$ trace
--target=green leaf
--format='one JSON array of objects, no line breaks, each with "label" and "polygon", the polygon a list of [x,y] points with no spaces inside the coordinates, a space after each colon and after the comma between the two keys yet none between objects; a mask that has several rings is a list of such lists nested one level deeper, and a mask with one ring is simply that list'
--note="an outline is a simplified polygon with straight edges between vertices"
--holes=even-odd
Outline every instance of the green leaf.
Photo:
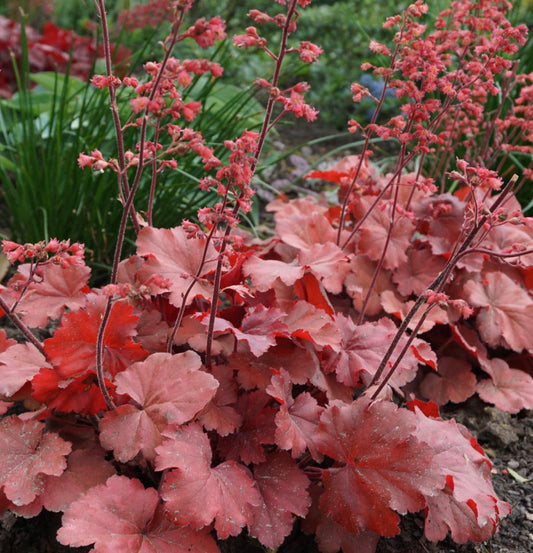
[{"label": "green leaf", "polygon": [[54,72],[40,72],[38,73],[31,73],[30,77],[32,81],[40,85],[44,88],[52,93],[59,90],[63,91],[65,86],[68,88],[66,93],[67,97],[71,97],[82,92],[86,88],[87,84],[83,81],[77,78]]}]

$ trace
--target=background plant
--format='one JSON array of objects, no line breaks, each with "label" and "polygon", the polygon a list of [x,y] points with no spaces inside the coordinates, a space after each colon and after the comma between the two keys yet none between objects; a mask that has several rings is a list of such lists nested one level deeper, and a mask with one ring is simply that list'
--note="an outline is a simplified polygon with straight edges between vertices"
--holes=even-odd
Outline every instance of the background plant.
[{"label": "background plant", "polygon": [[[67,236],[86,245],[89,261],[96,270],[93,276],[98,280],[112,264],[114,238],[112,234],[119,224],[122,209],[117,199],[117,179],[111,174],[81,173],[75,164],[81,150],[90,150],[96,143],[106,156],[112,153],[115,142],[112,122],[100,115],[105,109],[106,95],[91,85],[70,75],[70,70],[75,64],[79,51],[68,52],[69,42],[60,41],[63,31],[50,27],[49,40],[55,31],[57,39],[56,47],[68,63],[63,68],[67,74],[46,72],[54,63],[54,57],[44,62],[31,50],[43,47],[36,34],[33,41],[22,40],[18,60],[20,73],[16,80],[11,60],[3,59],[3,68],[9,67],[12,82],[18,80],[19,90],[13,97],[0,103],[0,132],[3,139],[0,154],[0,176],[3,188],[1,210],[9,238],[36,242],[54,236]],[[258,124],[261,107],[253,98],[253,91],[239,88],[229,83],[218,83],[211,79],[195,77],[183,97],[203,104],[204,110],[195,122],[219,155],[224,156],[222,130],[238,132]],[[203,171],[192,156],[185,156],[177,173],[163,175],[154,210],[154,220],[163,225],[170,225],[184,218],[194,218],[199,207],[209,201],[209,196],[199,190],[197,185]],[[138,200],[147,207],[150,194],[150,178],[146,177],[140,185]],[[227,58],[227,44],[212,54],[221,63]],[[85,78],[89,75],[88,57],[83,55]],[[120,94],[118,100],[123,107],[129,100],[128,95]],[[144,54],[142,50],[130,66],[135,67]],[[90,46],[93,65],[96,47]],[[40,65],[30,63],[31,58],[41,60]],[[15,21],[7,24],[16,27]],[[39,84],[30,88],[30,83]]]}]

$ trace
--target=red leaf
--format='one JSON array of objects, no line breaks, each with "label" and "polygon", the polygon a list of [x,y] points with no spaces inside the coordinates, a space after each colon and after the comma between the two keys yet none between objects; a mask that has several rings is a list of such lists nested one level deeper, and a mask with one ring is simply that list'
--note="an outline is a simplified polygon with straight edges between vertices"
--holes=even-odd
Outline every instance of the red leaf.
[{"label": "red leaf", "polygon": [[13,345],[17,344],[17,341],[13,339],[7,337],[5,330],[1,329],[0,330],[0,353],[3,352]]},{"label": "red leaf", "polygon": [[[96,367],[95,357],[97,336],[105,304],[106,297],[96,297],[84,308],[67,314],[62,318],[60,326],[54,333],[53,337],[44,342],[45,353],[57,370],[58,374],[63,380],[86,373]],[[137,316],[133,315],[133,307],[123,301],[118,301],[113,304],[104,335],[104,347],[103,366],[110,375],[114,376],[132,363],[144,359],[147,355],[140,345],[130,340],[136,333]]]},{"label": "red leaf", "polygon": [[161,496],[165,502],[165,508],[170,519],[177,524],[199,529],[209,525],[214,519],[218,537],[224,539],[231,535],[238,535],[244,525],[251,523],[252,517],[251,506],[260,504],[259,495],[253,484],[249,471],[243,466],[233,461],[227,461],[211,469],[212,454],[208,438],[197,424],[188,427],[169,429],[163,434],[168,438],[157,448],[156,469],[178,467],[164,475],[160,488]]},{"label": "red leaf", "polygon": [[248,527],[250,535],[257,538],[263,545],[271,549],[275,549],[283,543],[285,537],[291,533],[295,515],[305,518],[311,502],[307,489],[309,485],[309,480],[292,459],[286,453],[278,452],[268,456],[267,461],[254,467],[254,479],[260,495],[260,504],[252,508],[253,518]]},{"label": "red leaf", "polygon": [[258,358],[267,351],[270,347],[275,345],[277,336],[286,336],[288,332],[287,326],[283,320],[286,314],[277,308],[265,308],[262,304],[248,310],[242,321],[241,326],[242,330],[234,326],[230,322],[218,317],[215,320],[215,332],[231,332],[240,341],[246,341],[251,352]]},{"label": "red leaf", "polygon": [[342,179],[349,177],[349,173],[332,170],[325,170],[321,171],[317,170],[309,173],[304,176],[304,178],[311,178],[320,179],[340,184],[342,183]]},{"label": "red leaf", "polygon": [[423,396],[434,401],[439,405],[444,405],[450,401],[454,403],[459,403],[465,401],[476,392],[476,377],[472,371],[471,365],[462,359],[450,357],[440,357],[438,364],[438,372],[428,374],[420,384],[420,388]]},{"label": "red leaf", "polygon": [[243,422],[238,432],[219,439],[218,448],[223,457],[227,459],[240,460],[246,464],[263,462],[266,458],[263,444],[275,444],[275,427],[274,420],[275,412],[273,408],[266,406],[270,399],[263,391],[257,390],[241,396],[237,403],[236,409],[241,414]]},{"label": "red leaf", "polygon": [[494,404],[497,408],[510,413],[517,413],[523,409],[533,409],[533,378],[528,374],[521,370],[513,369],[502,359],[494,358],[492,359],[480,359],[481,367],[490,375],[490,379],[483,379],[477,383],[476,390],[479,395],[484,401]]},{"label": "red leaf", "polygon": [[[411,243],[411,238],[415,229],[413,223],[404,216],[396,216],[392,229],[390,229],[391,213],[390,203],[381,201],[370,213],[360,228],[358,245],[358,249],[374,261],[381,259],[385,246],[388,242],[384,257],[383,267],[387,269],[396,269],[408,261],[406,252]],[[356,217],[361,218],[370,208],[373,197],[359,199],[354,211]]]},{"label": "red leaf", "polygon": [[[326,370],[330,372],[335,370],[338,381],[348,386],[357,387],[363,384],[368,385],[380,364],[382,359],[397,331],[397,327],[390,319],[382,318],[375,322],[369,322],[356,326],[352,319],[338,314],[335,320],[342,334],[340,351],[331,353],[326,363]],[[412,380],[417,374],[419,358],[414,354],[412,347],[402,359],[397,369],[389,382],[392,387],[399,388]],[[423,352],[424,363],[436,359],[428,344],[416,338],[413,344],[421,358],[420,352]],[[404,335],[400,340],[392,360],[394,360],[403,347],[408,337]]]},{"label": "red leaf", "polygon": [[308,392],[302,392],[294,399],[292,395],[292,386],[288,373],[282,369],[278,374],[273,375],[271,383],[266,392],[277,400],[281,405],[275,418],[276,428],[275,436],[277,445],[282,449],[290,450],[294,458],[300,457],[308,448],[314,460],[322,461],[322,457],[314,442],[314,437],[318,428],[319,419],[323,409]]},{"label": "red leaf", "polygon": [[45,356],[31,343],[20,344],[16,343],[8,348],[0,354],[0,394],[11,396],[17,392],[25,383],[30,381],[39,372],[41,368],[49,368],[50,366],[47,362]]},{"label": "red leaf", "polygon": [[[105,400],[97,383],[96,373],[92,371],[68,382],[68,384],[60,378],[55,369],[48,369],[44,368],[32,379],[32,397],[42,403],[46,404],[48,408],[60,411],[94,415],[107,408]],[[107,388],[112,389],[114,385],[105,378]]]},{"label": "red leaf", "polygon": [[322,553],[337,553],[341,548],[344,553],[374,553],[381,535],[371,531],[361,531],[356,534],[350,532],[330,518],[324,515],[320,520],[316,529],[316,540]]},{"label": "red leaf", "polygon": [[44,433],[45,424],[34,420],[24,421],[14,415],[0,420],[0,465],[2,469],[0,473],[0,484],[3,488],[6,497],[16,505],[26,505],[33,501],[44,489],[43,475],[50,475],[59,476],[66,468],[65,456],[71,452],[71,444],[60,438],[57,434],[50,432]]},{"label": "red leaf", "polygon": [[161,432],[169,423],[182,424],[194,418],[196,414],[208,404],[215,394],[218,384],[215,378],[201,370],[201,358],[195,353],[190,351],[173,355],[166,353],[154,353],[141,362],[133,364],[115,378],[117,394],[128,394],[134,401],[135,405],[123,405],[114,410],[106,412],[100,424],[100,440],[103,447],[114,451],[115,458],[122,462],[131,461],[140,451],[147,461],[155,458],[155,447],[161,443]]},{"label": "red leaf", "polygon": [[468,281],[464,286],[467,301],[473,306],[481,308],[476,319],[481,337],[491,346],[495,347],[500,346],[507,347],[519,352],[523,349],[532,349],[530,333],[526,330],[533,326],[533,302],[528,293],[503,272],[492,271],[485,274],[483,282]]},{"label": "red leaf", "polygon": [[302,522],[302,530],[307,534],[314,533],[319,549],[322,553],[337,553],[341,548],[344,553],[374,553],[380,537],[379,534],[368,531],[361,531],[356,534],[349,532],[348,530],[320,511],[318,504],[320,496],[323,492],[323,488],[316,483],[312,483],[310,487],[310,491],[312,499],[312,504],[308,514]]},{"label": "red leaf", "polygon": [[320,509],[352,533],[368,530],[387,536],[392,536],[399,533],[397,512],[402,513],[418,511],[425,506],[424,495],[432,493],[435,487],[435,474],[431,467],[432,453],[430,447],[416,439],[413,434],[416,428],[416,417],[407,410],[397,408],[393,403],[383,402],[369,404],[368,400],[361,398],[349,405],[338,402],[330,406],[322,415],[316,442],[322,452],[338,462],[339,466],[327,469],[323,472],[324,492],[320,500]]},{"label": "red leaf", "polygon": [[[433,541],[443,540],[450,529],[454,541],[463,542],[469,540],[485,540],[491,535],[500,519],[510,512],[509,505],[497,499],[490,480],[492,465],[466,428],[452,420],[444,421],[426,416],[415,407],[415,414],[418,424],[416,434],[418,438],[430,445],[433,452],[432,462],[435,471],[441,475],[434,478],[437,483],[443,476],[446,480],[446,485],[437,493],[433,492],[427,495],[426,536]],[[472,511],[474,505],[477,512]]]},{"label": "red leaf", "polygon": [[[188,238],[182,227],[177,227],[170,229],[162,229],[151,227],[144,227],[139,233],[137,239],[137,254],[146,257],[146,261],[137,274],[138,279],[149,286],[155,274],[169,281],[170,303],[178,307],[182,305],[183,297],[188,287],[194,282],[186,303],[191,303],[195,297],[199,296],[210,299],[212,295],[212,284],[205,282],[205,276],[215,270],[218,254],[210,242],[198,280],[193,281],[202,263],[204,249],[206,244],[206,239],[196,238]],[[159,289],[156,282],[157,291],[165,291],[165,289]]]},{"label": "red leaf", "polygon": [[[85,304],[86,294],[86,287],[91,271],[89,267],[77,265],[69,265],[65,267],[53,264],[47,264],[40,269],[39,282],[31,282],[16,309],[16,313],[20,315],[24,322],[30,327],[45,327],[53,319],[60,318],[66,306],[71,310],[79,309]],[[23,274],[27,273],[19,266],[19,271]]]},{"label": "red leaf", "polygon": [[156,490],[152,488],[145,489],[141,481],[123,476],[112,476],[106,483],[92,488],[79,499],[70,505],[63,515],[63,525],[59,530],[57,535],[59,543],[76,547],[95,544],[94,553],[218,553],[218,549],[212,538],[206,532],[195,532],[187,528],[178,528],[169,522],[158,508],[159,496]]},{"label": "red leaf", "polygon": [[305,273],[302,278],[296,281],[294,285],[294,293],[299,299],[304,300],[318,309],[325,311],[328,315],[333,316],[334,310],[328,297],[328,295],[320,281],[311,273]]},{"label": "red leaf", "polygon": [[104,459],[104,450],[94,448],[89,450],[75,450],[69,455],[67,468],[59,477],[46,476],[45,481],[45,489],[40,497],[44,506],[47,510],[56,512],[63,511],[73,502],[94,486],[105,483],[107,479],[115,473],[113,466]]}]

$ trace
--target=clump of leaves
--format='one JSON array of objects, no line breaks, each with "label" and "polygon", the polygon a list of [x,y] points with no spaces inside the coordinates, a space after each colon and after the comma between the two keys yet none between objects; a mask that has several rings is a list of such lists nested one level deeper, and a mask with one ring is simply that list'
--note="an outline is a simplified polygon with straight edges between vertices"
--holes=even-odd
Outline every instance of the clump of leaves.
[{"label": "clump of leaves", "polygon": [[[185,36],[208,42],[223,31],[220,19],[202,20],[183,32],[179,26],[190,3],[178,2],[164,62],[150,65],[146,82],[121,81],[110,71],[94,80],[110,94],[119,142],[124,136],[115,99],[116,88],[125,85],[137,90],[131,105],[139,117],[128,121],[141,135],[134,148],[107,159],[97,150],[80,156],[80,165],[118,173],[123,213],[110,285],[90,289],[81,245],[63,241],[22,244],[4,241],[4,252],[19,268],[8,284],[0,289],[0,308],[28,339],[19,344],[0,331],[0,407],[6,415],[0,423],[0,507],[22,516],[36,516],[43,508],[64,513],[57,540],[71,546],[94,545],[94,552],[187,551],[215,553],[222,541],[245,532],[269,550],[280,548],[299,517],[303,531],[314,535],[321,552],[374,553],[379,538],[398,535],[401,514],[424,511],[426,538],[438,542],[449,533],[457,543],[488,540],[511,507],[497,498],[490,480],[491,462],[468,430],[454,421],[441,419],[437,404],[463,400],[477,392],[483,399],[511,412],[533,407],[533,378],[525,371],[532,352],[525,331],[533,316],[530,275],[533,262],[532,220],[524,216],[513,194],[517,178],[506,182],[480,165],[459,160],[449,177],[458,183],[456,194],[438,193],[432,178],[405,170],[406,149],[402,148],[395,172],[381,175],[364,155],[345,158],[331,169],[307,176],[336,182],[336,201],[279,198],[269,205],[276,223],[271,238],[257,239],[238,228],[239,214],[251,210],[251,182],[268,129],[286,112],[312,120],[317,112],[305,102],[303,83],[280,91],[277,79],[285,56],[295,52],[313,62],[319,50],[305,41],[297,47],[287,43],[306,0],[291,0],[279,15],[250,12],[256,23],[273,22],[281,28],[281,46],[275,54],[253,26],[233,40],[240,47],[258,47],[275,61],[274,79],[257,82],[270,93],[261,132],[246,131],[224,144],[230,155],[226,164],[191,130],[161,123],[167,109],[183,116],[187,108],[173,85],[183,66],[169,55],[174,43]],[[220,196],[216,205],[199,210],[199,224],[186,221],[172,228],[157,228],[138,214],[133,202],[142,169],[178,164],[172,154],[187,149],[197,154],[207,173],[200,186]],[[425,4],[417,0],[399,20],[415,42]],[[136,228],[136,254],[120,259],[128,216]],[[167,148],[148,139],[147,128],[170,133],[173,143]],[[32,330],[55,322],[49,338],[41,341]],[[15,401],[27,406],[23,415],[8,412]],[[105,19],[104,3],[99,0],[99,15]],[[193,65],[209,71],[213,67],[198,62]]]}]

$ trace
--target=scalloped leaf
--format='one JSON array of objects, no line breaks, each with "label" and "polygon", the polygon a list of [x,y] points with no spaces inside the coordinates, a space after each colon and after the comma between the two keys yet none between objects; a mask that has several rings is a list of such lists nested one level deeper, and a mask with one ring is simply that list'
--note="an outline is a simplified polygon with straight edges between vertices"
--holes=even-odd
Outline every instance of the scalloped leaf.
[{"label": "scalloped leaf", "polygon": [[[211,242],[208,246],[204,261],[205,238],[188,238],[182,227],[175,227],[170,229],[149,227],[144,227],[137,236],[137,254],[146,258],[145,262],[137,273],[137,278],[146,285],[154,284],[158,292],[164,291],[154,279],[154,274],[168,281],[170,294],[169,300],[172,305],[180,307],[187,289],[192,285],[186,304],[190,304],[198,296],[210,299],[212,295],[213,285],[205,281],[205,276],[215,270],[218,254]],[[199,279],[194,279],[200,269]]]},{"label": "scalloped leaf", "polygon": [[211,468],[212,452],[208,437],[197,424],[186,427],[169,429],[164,434],[166,439],[157,449],[156,470],[178,467],[165,474],[160,486],[160,493],[165,503],[165,509],[169,518],[178,525],[200,529],[213,522],[219,538],[224,539],[231,535],[238,535],[244,526],[252,521],[251,505],[260,505],[260,498],[249,472],[244,466],[234,461],[227,461]]},{"label": "scalloped leaf", "polygon": [[147,460],[153,460],[155,456],[155,449],[161,442],[161,432],[169,423],[182,424],[194,418],[213,398],[218,387],[218,381],[211,375],[200,370],[202,365],[200,357],[191,351],[173,355],[166,353],[154,353],[141,362],[135,363],[118,375],[115,380],[117,394],[127,394],[136,403],[120,406],[114,410],[106,412],[100,423],[100,441],[103,447],[114,451],[115,458],[122,462],[131,461],[140,451]]},{"label": "scalloped leaf", "polygon": [[281,451],[269,455],[264,463],[254,467],[253,473],[255,482],[261,498],[260,505],[252,508],[253,520],[247,525],[250,535],[257,538],[263,545],[274,550],[282,544],[286,536],[290,534],[294,521],[294,515],[305,517],[311,504],[311,500],[308,491],[309,481],[305,474],[289,456]]},{"label": "scalloped leaf", "polygon": [[[54,333],[53,337],[48,339],[44,343],[45,353],[62,379],[78,376],[96,368],[95,358],[97,337],[107,298],[100,296],[88,301],[86,307],[66,314],[62,319],[59,327]],[[112,306],[108,322],[104,334],[104,345],[103,366],[110,375],[114,376],[132,363],[140,361],[146,357],[147,353],[139,344],[132,341],[132,337],[136,335],[136,325],[138,318],[133,312],[133,307],[124,301],[116,301]]]},{"label": "scalloped leaf", "polygon": [[145,488],[139,480],[120,476],[111,476],[104,485],[95,486],[79,499],[70,505],[63,515],[62,526],[58,531],[57,538],[61,544],[77,547],[95,544],[93,553],[173,553],[218,553],[218,549],[212,537],[205,532],[197,532],[187,528],[180,528],[173,525],[163,514],[159,505],[159,493],[153,488]]},{"label": "scalloped leaf", "polygon": [[44,475],[60,476],[68,465],[65,458],[71,451],[71,445],[54,432],[44,432],[45,424],[34,420],[23,420],[15,416],[10,416],[0,421],[0,465],[2,469],[0,473],[0,484],[7,498],[18,506],[26,505],[32,502],[44,489]]},{"label": "scalloped leaf", "polygon": [[45,356],[37,350],[35,346],[29,342],[20,345],[16,342],[0,354],[0,393],[9,397],[16,393],[27,382],[31,381],[34,376],[43,368],[50,368],[51,366],[46,360]]},{"label": "scalloped leaf", "polygon": [[323,470],[324,491],[320,499],[320,510],[351,532],[370,531],[386,536],[398,535],[398,513],[416,512],[425,506],[424,495],[432,494],[440,481],[432,466],[433,453],[430,447],[415,437],[416,421],[413,414],[388,402],[371,403],[365,398],[360,398],[351,404],[335,402],[323,412],[316,440],[317,445],[324,454],[337,461],[337,466]]}]

